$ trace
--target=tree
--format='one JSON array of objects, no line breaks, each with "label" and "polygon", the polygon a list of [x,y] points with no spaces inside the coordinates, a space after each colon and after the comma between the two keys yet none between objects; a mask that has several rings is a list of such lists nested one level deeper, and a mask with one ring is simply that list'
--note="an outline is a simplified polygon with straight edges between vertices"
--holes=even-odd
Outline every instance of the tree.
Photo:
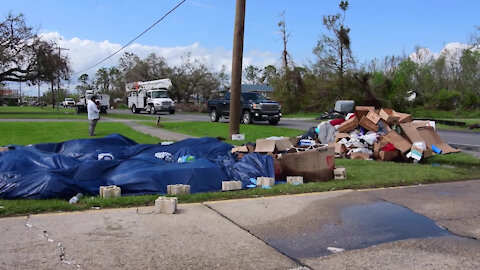
[{"label": "tree", "polygon": [[346,11],[348,8],[348,1],[341,1],[339,6],[342,13],[339,13],[332,15],[323,16],[323,24],[330,33],[330,35],[323,34],[317,45],[313,50],[313,53],[317,56],[318,60],[316,64],[317,68],[322,69],[326,69],[332,71],[337,75],[338,83],[339,96],[342,96],[345,92],[345,85],[344,76],[347,71],[354,68],[355,62],[352,55],[350,38],[349,34],[351,29],[345,25],[344,20],[345,22]]},{"label": "tree", "polygon": [[37,35],[33,31],[32,27],[26,25],[23,13],[16,16],[10,13],[4,21],[0,23],[0,81],[12,81],[38,83],[42,81],[53,82],[55,79],[62,78],[68,79],[69,67],[69,62],[67,57],[62,57],[56,50],[57,44],[54,42],[48,42],[43,40]]},{"label": "tree", "polygon": [[245,67],[244,72],[245,70],[245,77],[246,81],[252,84],[259,84],[260,82],[261,75],[262,69],[253,65],[248,65],[250,66]]}]

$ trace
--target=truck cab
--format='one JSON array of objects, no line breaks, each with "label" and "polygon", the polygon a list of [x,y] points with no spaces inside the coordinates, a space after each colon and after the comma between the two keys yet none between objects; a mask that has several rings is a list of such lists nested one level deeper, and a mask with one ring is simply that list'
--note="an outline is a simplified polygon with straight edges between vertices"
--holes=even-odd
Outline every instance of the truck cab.
[{"label": "truck cab", "polygon": [[127,85],[128,97],[128,106],[133,113],[138,113],[142,111],[148,112],[152,114],[163,111],[167,111],[171,114],[175,114],[175,104],[173,100],[168,96],[168,91],[167,86],[171,85],[170,80],[168,79],[159,80],[148,82],[136,82],[131,85]]}]

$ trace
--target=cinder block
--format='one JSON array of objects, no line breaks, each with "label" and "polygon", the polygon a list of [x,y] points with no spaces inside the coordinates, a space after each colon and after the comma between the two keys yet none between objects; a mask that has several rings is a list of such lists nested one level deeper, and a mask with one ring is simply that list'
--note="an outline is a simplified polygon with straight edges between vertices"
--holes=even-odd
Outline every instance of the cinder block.
[{"label": "cinder block", "polygon": [[175,214],[177,209],[178,203],[178,199],[175,197],[159,197],[155,202],[155,211],[156,213],[169,214]]},{"label": "cinder block", "polygon": [[275,184],[275,180],[274,178],[266,177],[257,177],[257,186],[273,186]]},{"label": "cinder block", "polygon": [[175,185],[168,185],[167,188],[167,194],[171,195],[175,195],[190,194],[190,185],[177,184]]},{"label": "cinder block", "polygon": [[100,186],[99,193],[100,197],[104,198],[117,197],[121,197],[121,188],[117,186],[113,185],[111,186]]},{"label": "cinder block", "polygon": [[301,176],[287,176],[287,183],[294,185],[303,184],[303,177]]},{"label": "cinder block", "polygon": [[240,190],[242,189],[242,182],[240,181],[222,181],[222,191]]},{"label": "cinder block", "polygon": [[342,167],[341,167],[334,169],[334,179],[346,179],[346,168]]}]

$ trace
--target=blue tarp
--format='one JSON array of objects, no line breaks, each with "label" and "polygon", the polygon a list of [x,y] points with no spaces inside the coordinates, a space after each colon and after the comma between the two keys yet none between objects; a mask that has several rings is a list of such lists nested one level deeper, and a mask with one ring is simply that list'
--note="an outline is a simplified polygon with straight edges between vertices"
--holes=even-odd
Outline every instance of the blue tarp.
[{"label": "blue tarp", "polygon": [[[274,177],[273,158],[253,153],[236,160],[230,153],[232,145],[221,142],[214,138],[187,139],[169,145],[139,144],[119,134],[113,134],[102,138],[69,140],[61,143],[50,143],[27,146],[14,146],[14,150],[0,153],[0,198],[68,198],[78,193],[98,195],[100,186],[116,185],[122,188],[122,195],[165,194],[167,185],[176,184],[190,184],[192,193],[215,191],[221,190],[221,182],[229,180],[241,180],[244,188],[250,183],[250,178],[259,176]],[[154,156],[161,151],[171,153],[174,162],[165,161]],[[178,158],[186,155],[195,156],[195,161],[186,163],[177,163]],[[109,153],[113,155],[114,160],[98,160],[98,154]]]}]

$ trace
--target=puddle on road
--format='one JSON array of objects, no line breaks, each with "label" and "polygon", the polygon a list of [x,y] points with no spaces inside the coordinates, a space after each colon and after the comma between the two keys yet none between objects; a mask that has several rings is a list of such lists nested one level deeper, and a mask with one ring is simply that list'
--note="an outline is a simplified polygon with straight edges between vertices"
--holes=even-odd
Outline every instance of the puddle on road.
[{"label": "puddle on road", "polygon": [[329,224],[320,227],[318,231],[314,231],[293,237],[284,238],[266,239],[267,242],[291,257],[301,258],[310,257],[320,257],[333,254],[326,248],[333,247],[348,250],[363,248],[378,244],[413,238],[422,238],[446,236],[451,235],[448,231],[440,227],[427,217],[416,213],[406,208],[387,202],[376,202],[371,204],[354,206],[348,207],[342,210],[337,224]]}]

